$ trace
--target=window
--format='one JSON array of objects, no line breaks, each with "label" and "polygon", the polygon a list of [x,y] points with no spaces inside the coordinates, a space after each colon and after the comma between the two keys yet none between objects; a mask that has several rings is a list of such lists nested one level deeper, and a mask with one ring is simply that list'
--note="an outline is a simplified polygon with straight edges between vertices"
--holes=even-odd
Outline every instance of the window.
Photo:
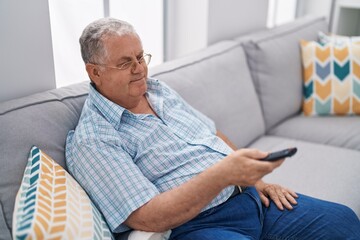
[{"label": "window", "polygon": [[127,1],[123,0],[63,0],[50,0],[49,3],[52,38],[55,72],[56,86],[60,87],[87,80],[89,80],[81,57],[80,48],[78,40],[82,32],[86,25],[95,20],[104,16],[104,12],[107,12],[109,6],[109,16],[130,22],[136,29],[142,39],[145,51],[151,53],[153,57],[151,65],[162,63],[163,59],[163,0],[154,0],[150,1],[138,0]]},{"label": "window", "polygon": [[152,54],[151,66],[159,64],[163,62],[163,48],[164,44],[163,42],[164,38],[163,27],[163,0],[150,0],[152,1],[144,0],[110,0],[110,16],[123,20],[127,21],[133,25],[142,40],[144,51]]},{"label": "window", "polygon": [[294,20],[296,15],[297,1],[298,0],[269,0],[269,7],[268,12],[267,27],[271,28],[280,25]]}]

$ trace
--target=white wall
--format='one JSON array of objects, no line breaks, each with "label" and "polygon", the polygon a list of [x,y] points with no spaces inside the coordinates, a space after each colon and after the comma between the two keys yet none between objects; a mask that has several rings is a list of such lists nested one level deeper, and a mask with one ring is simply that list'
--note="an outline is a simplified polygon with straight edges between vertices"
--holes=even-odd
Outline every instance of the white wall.
[{"label": "white wall", "polygon": [[208,0],[167,0],[166,3],[167,12],[165,24],[167,34],[165,37],[165,60],[171,60],[180,57],[207,46],[207,32]]},{"label": "white wall", "polygon": [[308,15],[325,16],[329,22],[331,15],[332,5],[334,0],[298,0],[297,17]]},{"label": "white wall", "polygon": [[107,5],[107,15],[130,22],[135,27],[141,38],[144,46],[144,50],[153,55],[151,66],[161,63],[163,60],[163,27],[162,23],[163,15],[163,0],[134,0],[130,1],[126,0],[111,0],[107,1],[99,0],[49,0],[52,35],[56,78],[56,86],[60,87],[79,82],[84,81],[89,79],[80,53],[80,46],[78,40],[84,28],[91,22],[104,16],[104,1]]},{"label": "white wall", "polygon": [[0,0],[0,30],[1,34],[0,55],[0,63],[1,73],[0,102],[6,100],[28,95],[33,93],[55,88],[55,79],[53,59],[48,2],[47,0],[33,0],[29,1],[11,0]]},{"label": "white wall", "polygon": [[209,0],[208,29],[208,39],[207,37],[208,44],[212,44],[221,40],[230,39],[249,32],[265,28],[267,19],[268,7],[268,0]]},{"label": "white wall", "polygon": [[89,79],[80,53],[80,49],[79,38],[83,30],[90,22],[102,17],[103,17],[103,1],[99,0],[49,0],[50,15],[52,36],[52,41],[54,53],[56,87],[60,87],[87,80]]},{"label": "white wall", "polygon": [[360,36],[360,0],[337,0],[334,5],[334,11],[331,28],[331,32],[341,35],[354,36]]},{"label": "white wall", "polygon": [[140,37],[142,41],[143,47],[145,52],[152,54],[151,65],[152,66],[162,63],[164,55],[163,48],[164,35],[163,30],[163,15],[164,17],[163,8],[163,0],[130,0],[110,0],[110,16],[123,20],[127,21],[133,25]]},{"label": "white wall", "polygon": [[243,34],[266,27],[268,4],[268,0],[185,0],[168,0],[166,8],[168,9],[166,20],[166,28],[167,30],[165,51],[166,61],[183,56],[212,44],[221,40],[227,39],[231,39]]},{"label": "white wall", "polygon": [[293,21],[296,17],[297,4],[298,0],[269,0],[269,6],[268,19],[267,26],[270,28],[274,27]]}]

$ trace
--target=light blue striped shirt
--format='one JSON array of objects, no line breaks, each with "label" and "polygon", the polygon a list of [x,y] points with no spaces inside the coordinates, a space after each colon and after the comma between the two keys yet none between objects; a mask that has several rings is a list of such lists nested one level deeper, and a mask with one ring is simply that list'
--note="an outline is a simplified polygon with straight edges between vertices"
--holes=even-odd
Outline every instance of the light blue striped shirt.
[{"label": "light blue striped shirt", "polygon": [[[67,166],[70,172],[85,190],[102,213],[113,232],[122,232],[129,229],[123,223],[132,212],[140,207],[158,194],[174,188],[186,182],[223,158],[233,150],[216,135],[215,124],[208,118],[187,104],[178,94],[165,84],[157,80],[149,78],[146,96],[151,106],[158,116],[147,114],[135,114],[103,97],[91,84],[89,95],[84,105],[78,125],[74,131],[69,132],[66,144],[66,156]],[[229,186],[223,190],[203,211],[220,204],[227,200],[234,188]]]}]

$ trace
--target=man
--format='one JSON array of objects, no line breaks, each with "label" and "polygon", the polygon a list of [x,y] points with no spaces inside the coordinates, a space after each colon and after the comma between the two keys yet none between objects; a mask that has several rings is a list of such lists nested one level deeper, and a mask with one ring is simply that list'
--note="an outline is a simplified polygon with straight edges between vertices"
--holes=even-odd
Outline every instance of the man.
[{"label": "man", "polygon": [[[283,239],[287,238],[298,239],[343,238],[360,238],[360,223],[356,215],[348,207],[303,196],[281,186],[263,183],[262,177],[281,165],[283,160],[272,162],[258,161],[269,153],[253,149],[237,149],[222,133],[216,130],[213,122],[190,106],[174,91],[162,82],[147,77],[149,63],[151,55],[145,53],[139,37],[131,25],[123,21],[110,18],[105,18],[93,22],[85,28],[80,39],[81,51],[91,83],[89,95],[86,101],[77,128],[68,135],[66,151],[68,169],[84,188],[101,211],[113,232],[121,232],[131,229],[159,232],[172,229],[171,239]],[[240,191],[236,186],[248,186]]]}]

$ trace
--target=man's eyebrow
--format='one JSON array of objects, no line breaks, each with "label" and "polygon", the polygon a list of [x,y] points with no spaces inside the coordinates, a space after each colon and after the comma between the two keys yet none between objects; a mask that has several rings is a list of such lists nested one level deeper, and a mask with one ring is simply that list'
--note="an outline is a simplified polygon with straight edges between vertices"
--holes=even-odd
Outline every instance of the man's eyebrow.
[{"label": "man's eyebrow", "polygon": [[[125,61],[131,61],[132,59],[132,57],[128,56],[123,56],[116,61],[116,62],[120,64],[124,62]],[[144,54],[144,50],[140,51],[137,55],[136,53],[136,57],[140,56]]]},{"label": "man's eyebrow", "polygon": [[131,61],[132,58],[128,56],[124,56],[120,58],[116,61],[119,63],[125,61]]}]

